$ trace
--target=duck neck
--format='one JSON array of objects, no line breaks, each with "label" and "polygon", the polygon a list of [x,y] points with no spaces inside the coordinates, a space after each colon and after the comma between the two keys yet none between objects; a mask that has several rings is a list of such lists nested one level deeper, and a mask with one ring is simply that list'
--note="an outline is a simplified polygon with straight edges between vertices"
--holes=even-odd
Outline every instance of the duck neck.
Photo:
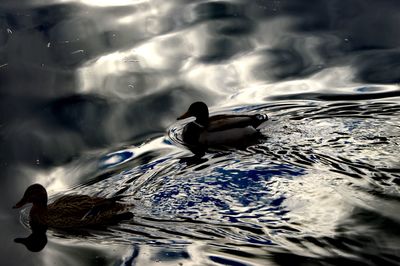
[{"label": "duck neck", "polygon": [[30,211],[30,224],[34,229],[34,227],[46,225],[47,217],[48,213],[48,209],[47,204],[39,203],[34,203]]},{"label": "duck neck", "polygon": [[202,128],[205,128],[207,126],[201,123],[196,120],[193,122],[197,127],[204,129]]},{"label": "duck neck", "polygon": [[194,122],[200,126],[203,127],[207,127],[208,125],[208,117],[196,117],[196,120]]}]

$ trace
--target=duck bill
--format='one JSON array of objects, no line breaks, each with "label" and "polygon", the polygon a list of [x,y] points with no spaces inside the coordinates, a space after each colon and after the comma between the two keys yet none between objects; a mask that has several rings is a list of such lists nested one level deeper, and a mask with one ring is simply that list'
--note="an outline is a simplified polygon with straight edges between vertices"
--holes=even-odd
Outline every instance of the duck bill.
[{"label": "duck bill", "polygon": [[177,120],[180,120],[191,117],[191,114],[188,112],[185,113],[177,118]]},{"label": "duck bill", "polygon": [[23,199],[25,198],[21,199],[18,203],[13,206],[13,209],[17,209],[22,207],[23,206],[27,203],[25,199]]}]

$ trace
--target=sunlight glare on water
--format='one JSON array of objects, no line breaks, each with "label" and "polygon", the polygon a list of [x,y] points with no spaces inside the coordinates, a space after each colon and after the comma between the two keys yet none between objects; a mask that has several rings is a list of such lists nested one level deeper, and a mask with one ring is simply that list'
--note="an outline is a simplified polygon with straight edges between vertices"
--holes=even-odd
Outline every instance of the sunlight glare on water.
[{"label": "sunlight glare on water", "polygon": [[[400,236],[400,169],[399,39],[398,28],[400,5],[394,1],[294,1],[147,1],[69,0],[65,1],[5,1],[0,4],[0,137],[3,197],[1,207],[4,265],[332,265],[398,265]],[[133,218],[107,227],[67,231],[50,229],[44,234],[29,234],[29,206],[16,213],[10,211],[28,186],[34,183],[45,185],[51,202],[66,194],[83,194],[106,197],[125,195],[124,202],[132,205]],[[202,157],[194,156],[183,141],[182,132],[186,123],[194,119],[175,121],[195,101],[206,101],[212,114],[267,114],[269,118],[259,129],[263,136],[251,146],[241,149],[210,149]],[[12,239],[26,237],[25,246],[15,243]]]},{"label": "sunlight glare on water", "polygon": [[[253,111],[267,110],[272,118],[262,130],[269,137],[262,143],[243,151],[210,153],[194,164],[187,160],[191,153],[173,145],[179,144],[179,124],[169,129],[171,140],[160,137],[139,146],[112,152],[99,158],[98,167],[112,173],[114,168],[121,169],[112,174],[105,175],[73,189],[75,193],[109,196],[121,194],[132,194],[132,202],[136,203],[134,220],[114,227],[111,233],[92,232],[90,236],[85,236],[86,241],[93,242],[100,238],[107,243],[123,243],[128,246],[133,241],[140,246],[137,261],[148,261],[146,250],[151,253],[164,252],[171,245],[185,253],[184,257],[171,258],[174,262],[192,260],[199,255],[205,264],[209,260],[224,264],[228,261],[247,261],[246,257],[206,250],[219,246],[229,250],[231,245],[246,247],[247,252],[254,253],[253,263],[262,265],[266,254],[270,259],[278,247],[303,257],[351,256],[358,246],[357,241],[346,248],[335,242],[337,237],[345,237],[354,233],[352,222],[356,212],[377,211],[382,205],[393,211],[398,211],[398,206],[383,199],[372,199],[371,190],[385,191],[389,194],[398,193],[398,188],[388,188],[386,184],[396,178],[386,171],[397,164],[395,158],[384,150],[398,149],[397,144],[389,142],[376,144],[385,146],[383,150],[367,144],[388,137],[397,130],[380,118],[380,110],[392,107],[400,111],[395,105],[382,103],[373,118],[362,118],[363,110],[371,110],[367,104],[352,106],[353,114],[339,112],[347,104],[315,104],[306,103],[254,106]],[[200,245],[203,251],[200,255],[192,252],[193,245]],[[397,220],[398,216],[379,210],[383,216]],[[53,177],[46,187],[53,188],[59,181]],[[378,181],[374,176],[388,174],[387,178]],[[358,233],[371,233],[367,226],[363,231],[361,226]],[[366,134],[366,129],[375,128],[374,134]],[[46,176],[61,175],[59,169]],[[264,255],[259,254],[259,248],[266,249]],[[156,244],[149,250],[146,243]],[[330,112],[332,117],[319,115]],[[382,158],[382,162],[374,162],[377,157]],[[352,165],[358,165],[364,170],[358,170]]]}]

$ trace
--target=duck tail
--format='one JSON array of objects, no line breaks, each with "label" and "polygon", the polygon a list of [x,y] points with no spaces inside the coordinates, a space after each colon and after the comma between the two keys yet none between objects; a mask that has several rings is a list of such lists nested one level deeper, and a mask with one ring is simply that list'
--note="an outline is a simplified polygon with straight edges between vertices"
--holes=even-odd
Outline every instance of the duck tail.
[{"label": "duck tail", "polygon": [[257,114],[255,117],[258,121],[262,121],[263,122],[268,120],[269,118],[267,114]]},{"label": "duck tail", "polygon": [[255,120],[255,124],[254,126],[257,130],[259,126],[263,123],[269,120],[269,118],[267,114],[258,114],[254,116]]},{"label": "duck tail", "polygon": [[128,194],[118,195],[108,199],[109,200],[115,203],[118,202],[120,202],[127,206],[135,206],[135,204],[127,202],[121,199],[123,199],[129,197],[133,198],[135,200],[140,200],[139,196],[138,198],[136,194],[137,193],[132,193],[134,194]]}]

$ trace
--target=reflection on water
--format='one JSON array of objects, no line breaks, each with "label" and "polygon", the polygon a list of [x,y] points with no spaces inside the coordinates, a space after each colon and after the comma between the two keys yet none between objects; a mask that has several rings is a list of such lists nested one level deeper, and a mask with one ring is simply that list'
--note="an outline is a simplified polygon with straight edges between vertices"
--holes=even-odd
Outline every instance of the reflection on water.
[{"label": "reflection on water", "polygon": [[47,242],[47,236],[45,231],[40,230],[36,231],[34,230],[30,235],[24,238],[17,238],[13,240],[16,241],[14,242],[23,244],[28,250],[34,252],[38,252],[40,251],[46,246]]},{"label": "reflection on water", "polygon": [[[133,246],[135,256],[129,258],[135,261],[169,261],[187,263],[191,261],[233,265],[250,263],[262,265],[266,260],[289,265],[283,254],[290,254],[304,261],[310,259],[322,262],[347,263],[373,259],[389,264],[397,260],[395,246],[391,243],[399,241],[396,235],[399,220],[397,158],[399,135],[397,118],[400,108],[398,104],[390,102],[372,103],[340,102],[327,104],[315,102],[277,103],[251,107],[251,111],[267,111],[273,119],[261,131],[269,137],[262,143],[237,152],[223,151],[209,153],[194,163],[186,163],[191,153],[175,145],[182,125],[178,123],[169,129],[171,140],[159,137],[142,145],[108,153],[94,159],[97,163],[90,180],[72,189],[75,192],[110,196],[122,194],[132,194],[131,200],[137,205],[134,219],[104,230],[70,236],[56,233],[53,237],[74,240],[78,238],[91,243],[97,242]],[[28,223],[26,210],[21,217],[24,224]],[[68,168],[76,167],[78,162],[73,162]]]},{"label": "reflection on water", "polygon": [[[292,0],[224,1],[44,1],[1,1],[0,6],[0,159],[2,190],[0,203],[5,265],[20,265],[29,261],[36,265],[180,265],[397,265],[399,260],[399,203],[400,165],[398,160],[400,137],[399,73],[398,28],[400,5],[397,1],[296,1]],[[37,182],[45,185],[53,199],[66,193],[112,196],[126,194],[136,206],[133,220],[99,230],[89,230],[68,234],[54,230],[28,235],[28,209],[18,215],[9,209],[28,185]],[[260,131],[267,137],[260,143],[240,151],[214,151],[197,158],[180,143],[183,124],[174,119],[196,100],[207,101],[213,113],[267,113],[270,119]]]}]

